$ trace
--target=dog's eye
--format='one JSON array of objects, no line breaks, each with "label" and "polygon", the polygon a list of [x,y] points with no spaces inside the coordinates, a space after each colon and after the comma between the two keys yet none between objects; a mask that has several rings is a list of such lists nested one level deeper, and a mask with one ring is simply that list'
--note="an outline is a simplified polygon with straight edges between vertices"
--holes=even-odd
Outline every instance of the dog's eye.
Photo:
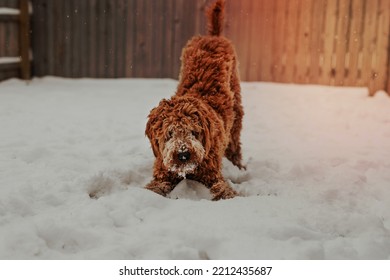
[{"label": "dog's eye", "polygon": [[195,136],[193,137],[198,138],[199,137],[199,133],[195,131],[191,131],[192,136]]},{"label": "dog's eye", "polygon": [[168,131],[168,133],[166,137],[167,137],[167,140],[172,138],[173,134],[173,132],[172,131]]}]

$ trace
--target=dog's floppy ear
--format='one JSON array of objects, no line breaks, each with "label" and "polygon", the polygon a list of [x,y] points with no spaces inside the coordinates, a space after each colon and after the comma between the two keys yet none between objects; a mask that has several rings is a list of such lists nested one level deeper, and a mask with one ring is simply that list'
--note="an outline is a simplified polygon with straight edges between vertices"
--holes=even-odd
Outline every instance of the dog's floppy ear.
[{"label": "dog's floppy ear", "polygon": [[211,148],[212,144],[211,142],[212,132],[214,129],[212,121],[207,118],[204,114],[200,113],[199,115],[201,122],[203,133],[202,143],[205,149],[205,153],[208,154]]},{"label": "dog's floppy ear", "polygon": [[159,154],[159,137],[162,133],[163,120],[164,120],[166,113],[165,115],[165,110],[167,106],[169,106],[170,102],[168,100],[164,99],[160,101],[159,105],[151,110],[148,116],[148,121],[146,125],[145,133],[147,137],[148,137],[151,144],[154,155],[156,158]]},{"label": "dog's floppy ear", "polygon": [[216,144],[212,142],[215,139],[223,139],[218,134],[222,133],[224,129],[222,124],[220,120],[216,116],[214,112],[209,110],[202,104],[197,104],[197,110],[196,114],[200,120],[203,133],[202,143],[205,149],[205,153],[208,154],[212,146]]}]

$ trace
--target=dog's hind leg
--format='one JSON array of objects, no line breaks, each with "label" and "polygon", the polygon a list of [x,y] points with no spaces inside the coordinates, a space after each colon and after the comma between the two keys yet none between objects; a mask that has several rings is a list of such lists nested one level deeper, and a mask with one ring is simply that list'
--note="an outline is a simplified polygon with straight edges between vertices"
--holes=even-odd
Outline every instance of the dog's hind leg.
[{"label": "dog's hind leg", "polygon": [[238,127],[233,125],[231,138],[225,153],[226,158],[230,161],[236,166],[240,169],[246,169],[246,168],[242,163],[242,156],[240,138],[240,128],[236,128]]},{"label": "dog's hind leg", "polygon": [[231,130],[231,136],[230,141],[226,150],[225,153],[226,158],[229,160],[236,166],[240,169],[246,169],[246,168],[242,163],[242,157],[241,144],[240,139],[241,125],[239,121],[235,121],[233,126]]},{"label": "dog's hind leg", "polygon": [[234,93],[234,105],[233,109],[235,114],[233,125],[230,131],[230,138],[228,146],[226,149],[225,154],[226,158],[232,162],[236,166],[241,169],[247,169],[242,163],[241,141],[240,141],[242,125],[242,121],[244,114],[244,110],[242,107],[241,103],[240,84],[239,86],[237,75],[233,75],[231,82],[231,89]]}]

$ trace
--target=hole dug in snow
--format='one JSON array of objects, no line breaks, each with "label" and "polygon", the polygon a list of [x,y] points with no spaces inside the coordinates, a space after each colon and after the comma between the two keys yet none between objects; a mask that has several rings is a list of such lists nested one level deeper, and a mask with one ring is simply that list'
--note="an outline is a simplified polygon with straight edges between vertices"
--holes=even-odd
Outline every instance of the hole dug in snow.
[{"label": "hole dug in snow", "polygon": [[88,191],[89,197],[93,199],[97,199],[105,195],[107,195],[111,193],[114,188],[116,184],[115,180],[109,177],[107,177],[103,174],[99,174],[91,178],[89,183],[88,184]]},{"label": "hole dug in snow", "polygon": [[87,186],[87,191],[90,198],[95,199],[105,196],[117,191],[129,189],[127,188],[132,185],[137,186],[141,186],[146,185],[146,176],[141,175],[141,172],[132,170],[124,172],[125,171],[117,171],[106,171],[94,176],[88,181]]}]

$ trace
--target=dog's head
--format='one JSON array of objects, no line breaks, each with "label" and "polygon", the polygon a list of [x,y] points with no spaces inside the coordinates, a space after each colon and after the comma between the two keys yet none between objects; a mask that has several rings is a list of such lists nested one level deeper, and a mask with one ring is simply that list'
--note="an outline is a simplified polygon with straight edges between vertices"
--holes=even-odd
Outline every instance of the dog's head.
[{"label": "dog's head", "polygon": [[212,140],[216,131],[215,127],[218,122],[215,118],[215,113],[206,105],[198,99],[190,97],[174,97],[169,100],[163,99],[156,108],[152,109],[149,115],[145,133],[150,140],[154,155],[161,158],[162,162],[166,169],[184,178],[187,174],[191,174],[196,168],[207,156],[213,144]]}]

